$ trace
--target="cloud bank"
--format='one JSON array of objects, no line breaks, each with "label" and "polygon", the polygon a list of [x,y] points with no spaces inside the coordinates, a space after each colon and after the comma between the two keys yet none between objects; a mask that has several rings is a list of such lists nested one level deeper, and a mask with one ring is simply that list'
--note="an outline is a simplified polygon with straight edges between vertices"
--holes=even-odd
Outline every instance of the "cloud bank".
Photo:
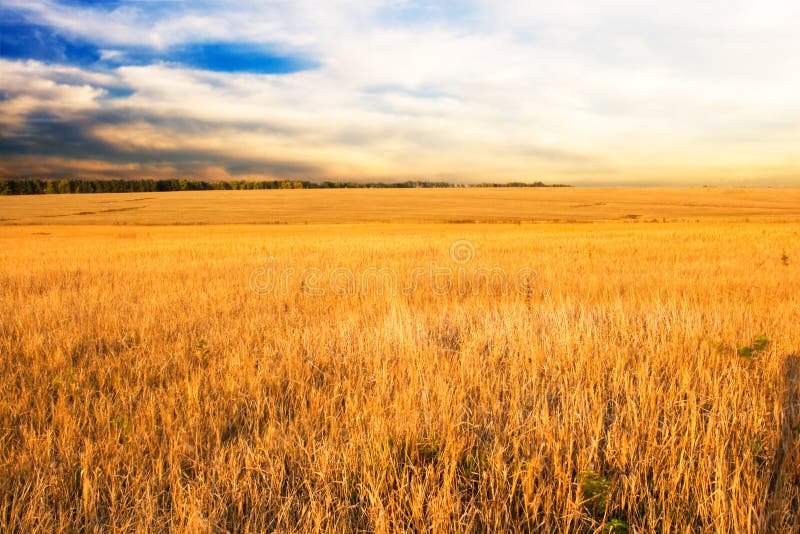
[{"label": "cloud bank", "polygon": [[181,2],[1,0],[0,5],[0,176],[30,176],[256,178],[489,181],[536,180],[582,184],[699,184],[800,185],[800,3],[774,0],[760,2],[691,2],[567,1],[557,4],[527,1],[449,0],[434,3],[410,0],[271,0],[248,2]]}]

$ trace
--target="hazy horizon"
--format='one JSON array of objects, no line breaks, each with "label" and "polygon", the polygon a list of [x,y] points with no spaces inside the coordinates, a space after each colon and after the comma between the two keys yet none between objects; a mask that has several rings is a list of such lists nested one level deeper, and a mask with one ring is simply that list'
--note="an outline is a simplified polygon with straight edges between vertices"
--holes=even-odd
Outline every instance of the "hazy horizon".
[{"label": "hazy horizon", "polygon": [[436,3],[398,0],[335,1],[183,2],[0,0],[0,176],[108,178],[289,179],[304,180],[496,182],[538,181],[584,186],[800,186],[800,36],[800,5],[786,1],[651,4],[621,1],[546,3],[454,0]]}]

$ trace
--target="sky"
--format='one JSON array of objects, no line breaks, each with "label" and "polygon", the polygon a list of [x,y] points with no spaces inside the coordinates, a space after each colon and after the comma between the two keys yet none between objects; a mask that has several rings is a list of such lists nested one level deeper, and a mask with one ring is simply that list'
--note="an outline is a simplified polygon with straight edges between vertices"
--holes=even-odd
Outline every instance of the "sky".
[{"label": "sky", "polygon": [[581,185],[800,185],[800,3],[795,0],[550,1],[528,0],[276,0],[248,1],[115,0],[0,0],[0,177],[162,178],[492,182],[535,181]]}]

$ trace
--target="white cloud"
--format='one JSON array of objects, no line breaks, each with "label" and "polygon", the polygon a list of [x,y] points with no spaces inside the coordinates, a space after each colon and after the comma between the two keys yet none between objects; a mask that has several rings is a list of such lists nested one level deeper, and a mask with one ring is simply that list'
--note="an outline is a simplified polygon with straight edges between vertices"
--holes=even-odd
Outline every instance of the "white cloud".
[{"label": "white cloud", "polygon": [[6,95],[0,102],[0,122],[7,130],[6,135],[23,126],[28,115],[32,113],[46,113],[68,119],[75,114],[100,108],[100,99],[108,93],[97,85],[108,83],[114,78],[102,74],[88,73],[74,67],[48,66],[33,61],[23,62],[8,61],[0,59],[0,91]]},{"label": "white cloud", "polygon": [[[49,99],[63,112],[96,106],[166,119],[158,126],[141,121],[125,126],[97,128],[96,134],[108,142],[153,150],[204,150],[222,157],[254,160],[275,158],[316,166],[341,177],[446,176],[455,179],[542,179],[573,182],[694,180],[704,172],[724,180],[726,175],[761,177],[800,164],[795,143],[800,135],[800,3],[771,0],[763,2],[703,2],[565,1],[557,4],[522,0],[449,2],[446,9],[431,14],[412,2],[327,0],[206,2],[150,12],[145,4],[124,4],[114,11],[80,9],[46,1],[25,2],[23,7],[34,19],[99,43],[110,55],[120,47],[142,45],[161,47],[192,40],[264,42],[283,52],[310,55],[319,62],[319,69],[277,76],[210,73],[163,65],[124,67],[105,75],[83,72],[85,85],[52,83],[54,67],[20,67],[14,62],[0,62],[1,86],[31,84],[13,99],[1,102],[6,122]],[[130,98],[102,101],[102,85],[121,84],[135,91]],[[217,134],[180,129],[186,118],[220,125]]]}]

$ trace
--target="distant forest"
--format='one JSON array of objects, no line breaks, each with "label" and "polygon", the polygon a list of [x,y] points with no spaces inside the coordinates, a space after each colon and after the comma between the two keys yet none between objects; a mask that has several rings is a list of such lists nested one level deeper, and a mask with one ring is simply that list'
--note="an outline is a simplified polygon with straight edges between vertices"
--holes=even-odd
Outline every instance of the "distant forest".
[{"label": "distant forest", "polygon": [[0,195],[60,194],[81,193],[109,193],[218,190],[301,189],[383,188],[447,188],[470,187],[571,187],[566,185],[547,185],[542,182],[525,183],[521,182],[502,183],[456,184],[445,182],[411,181],[392,183],[370,183],[327,181],[320,182],[287,180],[261,181],[200,181],[180,179],[152,180],[121,180],[39,179],[0,179]]}]

